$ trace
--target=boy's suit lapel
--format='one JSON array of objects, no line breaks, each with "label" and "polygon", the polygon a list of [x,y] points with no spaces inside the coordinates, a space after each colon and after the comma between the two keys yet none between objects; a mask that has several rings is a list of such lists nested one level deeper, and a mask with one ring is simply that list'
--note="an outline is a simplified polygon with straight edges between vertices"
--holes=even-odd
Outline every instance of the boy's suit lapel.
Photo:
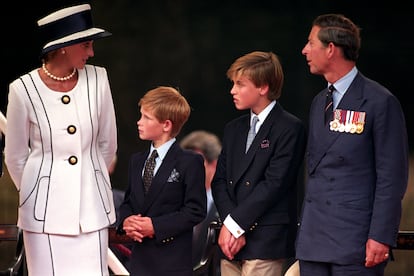
[{"label": "boy's suit lapel", "polygon": [[[244,153],[244,149],[243,150],[239,150],[237,154],[242,153],[240,156],[234,156],[240,158],[235,160],[241,160],[238,162],[233,162],[234,181],[237,183],[241,177],[248,168],[255,156],[257,151],[261,149],[261,144],[266,140],[271,139],[268,136],[270,130],[274,122],[274,116],[278,116],[276,114],[282,110],[278,106],[277,102],[276,104],[267,117],[260,128],[253,141],[247,153]],[[249,128],[249,120],[247,123],[247,132]],[[246,140],[242,141],[243,147],[246,143]],[[274,141],[268,141],[269,143]],[[247,133],[246,138],[247,140]]]},{"label": "boy's suit lapel", "polygon": [[[153,178],[151,186],[147,194],[144,198],[143,213],[145,213],[150,207],[153,202],[157,197],[160,193],[164,186],[169,184],[167,180],[172,172],[176,165],[177,154],[181,151],[176,141],[171,147],[167,153],[161,165],[156,173]],[[143,182],[142,185],[143,188]]]},{"label": "boy's suit lapel", "polygon": [[234,181],[238,180],[242,172],[239,167],[244,167],[245,161],[246,156],[245,151],[247,136],[249,130],[249,126],[250,116],[246,115],[244,119],[241,122],[236,129],[234,129],[236,135],[234,141],[230,141],[230,143],[234,143],[234,149],[232,153],[229,157],[229,161],[232,165],[230,174],[234,176]]}]

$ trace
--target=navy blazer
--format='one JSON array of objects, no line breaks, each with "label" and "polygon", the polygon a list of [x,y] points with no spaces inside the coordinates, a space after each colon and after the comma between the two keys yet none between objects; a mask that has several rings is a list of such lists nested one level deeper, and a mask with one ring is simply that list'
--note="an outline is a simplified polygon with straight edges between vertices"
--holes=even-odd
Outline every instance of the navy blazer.
[{"label": "navy blazer", "polygon": [[234,260],[255,259],[270,259],[290,257],[294,256],[294,241],[296,233],[297,215],[297,196],[298,172],[303,159],[306,142],[306,137],[304,125],[299,119],[284,110],[279,103],[276,103],[259,130],[246,154],[245,149],[250,120],[249,113],[228,123],[224,130],[222,151],[219,158],[215,175],[212,182],[213,197],[222,221],[229,215],[245,230],[246,244],[236,256]]},{"label": "navy blazer", "polygon": [[149,151],[134,154],[131,158],[129,165],[129,178],[124,200],[120,208],[120,221],[124,222],[125,218],[131,215],[141,214],[145,216],[151,217],[155,233],[154,239],[145,238],[142,243],[134,243],[132,250],[130,275],[167,275],[188,276],[192,275],[192,241],[193,227],[204,219],[206,214],[205,168],[202,156],[192,151],[184,150],[175,142],[168,151],[160,167],[154,176],[152,183],[147,195],[144,195],[144,187],[142,177],[142,171]]},{"label": "navy blazer", "polygon": [[332,131],[324,123],[324,105],[326,88],[314,98],[310,112],[310,124],[307,151],[307,180],[302,217],[297,240],[297,258],[303,260],[336,263],[340,264],[365,263],[365,244],[369,238],[395,247],[401,215],[401,204],[408,180],[408,142],[404,115],[399,102],[386,88],[358,73],[338,105],[337,109],[365,112],[365,122],[362,134],[355,133]]}]

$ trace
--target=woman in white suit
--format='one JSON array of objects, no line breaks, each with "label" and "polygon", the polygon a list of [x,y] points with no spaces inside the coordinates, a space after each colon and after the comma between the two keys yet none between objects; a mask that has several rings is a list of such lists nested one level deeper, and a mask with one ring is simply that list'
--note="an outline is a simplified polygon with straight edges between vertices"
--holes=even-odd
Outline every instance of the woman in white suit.
[{"label": "woman in white suit", "polygon": [[9,100],[7,110],[7,132],[5,144],[5,161],[9,172],[19,193],[19,206],[18,225],[23,231],[29,276],[66,275],[108,275],[107,257],[108,239],[107,227],[116,221],[111,185],[107,169],[116,152],[117,144],[115,113],[108,78],[105,68],[86,64],[87,60],[94,55],[93,40],[111,35],[105,30],[93,27],[90,6],[85,4],[65,8],[52,13],[38,21],[41,38],[44,42],[41,54],[42,65],[12,82],[9,88]]}]

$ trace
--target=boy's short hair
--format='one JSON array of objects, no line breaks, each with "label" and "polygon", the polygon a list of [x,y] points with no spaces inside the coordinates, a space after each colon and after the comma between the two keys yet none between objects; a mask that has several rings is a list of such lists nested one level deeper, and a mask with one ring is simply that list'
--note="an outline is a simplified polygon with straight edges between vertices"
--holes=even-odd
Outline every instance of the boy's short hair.
[{"label": "boy's short hair", "polygon": [[269,87],[268,99],[272,101],[280,98],[284,80],[284,73],[280,62],[278,58],[274,53],[270,52],[255,51],[238,58],[238,59],[231,65],[227,72],[227,77],[231,80],[238,76],[243,75],[250,79],[255,84],[256,88],[267,84]]},{"label": "boy's short hair", "polygon": [[184,124],[188,119],[190,115],[191,109],[186,99],[180,94],[178,90],[172,87],[166,86],[161,86],[147,92],[140,100],[138,105],[147,109],[151,111],[157,119],[161,122],[168,120],[172,121],[172,127],[171,136],[174,137],[179,133],[181,129]]}]

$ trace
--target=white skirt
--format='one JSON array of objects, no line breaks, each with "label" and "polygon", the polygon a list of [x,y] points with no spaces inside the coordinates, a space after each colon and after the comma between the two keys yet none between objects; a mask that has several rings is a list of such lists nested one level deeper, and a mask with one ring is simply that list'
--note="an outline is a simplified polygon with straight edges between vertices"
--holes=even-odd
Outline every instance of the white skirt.
[{"label": "white skirt", "polygon": [[23,238],[28,271],[28,276],[96,276],[105,276],[109,275],[107,259],[108,241],[108,229],[87,233],[82,233],[76,236],[60,235],[23,231]]}]

